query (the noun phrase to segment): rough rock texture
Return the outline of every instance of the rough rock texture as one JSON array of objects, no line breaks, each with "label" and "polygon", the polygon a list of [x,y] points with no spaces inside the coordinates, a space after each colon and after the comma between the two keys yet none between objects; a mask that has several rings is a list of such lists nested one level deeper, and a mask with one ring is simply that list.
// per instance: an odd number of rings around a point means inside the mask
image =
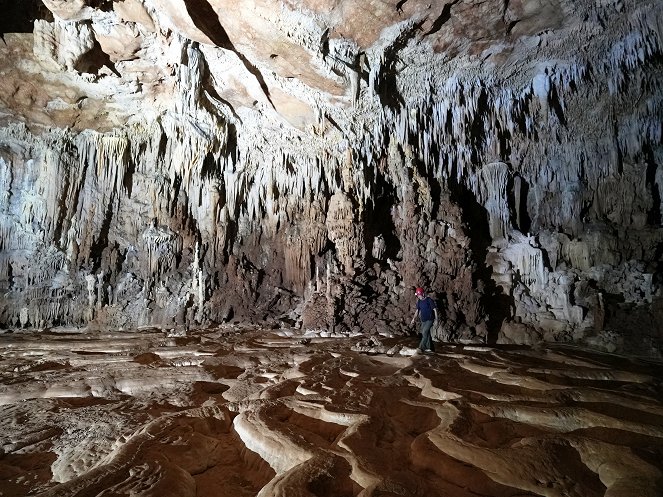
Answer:
[{"label": "rough rock texture", "polygon": [[[529,347],[441,344],[436,355],[412,355],[415,339],[376,337],[359,341],[354,350],[367,350],[371,355],[350,350],[353,340],[290,329],[271,332],[224,325],[179,336],[153,329],[124,333],[65,334],[21,332],[0,335],[0,493],[6,496],[75,497],[327,496],[400,497],[659,497],[663,491],[663,407],[661,362],[582,351],[564,344]],[[376,355],[379,348],[388,349],[388,355]]]},{"label": "rough rock texture", "polygon": [[412,309],[413,286],[425,285],[439,301],[445,318],[435,333],[444,340],[532,343],[540,340],[581,341],[605,348],[660,356],[663,352],[661,259],[663,254],[662,46],[663,5],[657,1],[391,1],[288,0],[282,1],[129,0],[110,2],[43,0],[9,12],[0,49],[0,322],[6,327],[78,326],[124,328],[146,325],[185,326],[238,319],[298,323],[312,329],[403,331]]}]

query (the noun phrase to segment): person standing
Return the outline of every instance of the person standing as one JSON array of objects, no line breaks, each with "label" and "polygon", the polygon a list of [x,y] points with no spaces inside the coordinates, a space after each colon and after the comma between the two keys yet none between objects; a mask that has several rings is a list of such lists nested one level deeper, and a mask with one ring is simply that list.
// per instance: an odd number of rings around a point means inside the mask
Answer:
[{"label": "person standing", "polygon": [[421,339],[418,349],[423,352],[434,352],[434,347],[431,335],[431,329],[438,319],[438,313],[435,301],[426,295],[423,287],[419,287],[414,291],[417,298],[416,309],[415,313],[411,321],[410,325],[414,324],[418,316],[421,321]]}]

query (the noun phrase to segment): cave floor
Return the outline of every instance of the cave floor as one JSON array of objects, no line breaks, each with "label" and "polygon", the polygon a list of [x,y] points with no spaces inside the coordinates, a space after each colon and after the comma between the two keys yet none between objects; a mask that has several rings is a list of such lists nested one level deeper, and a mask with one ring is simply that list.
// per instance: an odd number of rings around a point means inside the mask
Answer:
[{"label": "cave floor", "polygon": [[436,354],[411,355],[417,338],[381,338],[384,344],[403,350],[395,355],[359,353],[354,346],[360,338],[325,338],[282,331],[229,326],[175,333],[150,328],[131,332],[20,332],[0,334],[0,496],[54,495],[61,496],[422,496],[663,496],[663,363],[599,353],[561,345],[540,348],[438,344]]}]

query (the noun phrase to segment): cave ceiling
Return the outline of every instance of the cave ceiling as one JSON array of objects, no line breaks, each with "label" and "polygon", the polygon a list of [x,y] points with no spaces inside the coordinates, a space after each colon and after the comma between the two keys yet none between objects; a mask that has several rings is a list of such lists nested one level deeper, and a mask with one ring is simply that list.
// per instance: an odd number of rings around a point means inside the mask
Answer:
[{"label": "cave ceiling", "polygon": [[[414,88],[392,88],[406,99],[426,90],[426,78],[446,76],[459,66],[482,75],[528,85],[538,60],[553,52],[567,58],[578,46],[564,42],[564,34],[604,28],[585,21],[586,9],[574,8],[574,3],[551,1],[455,1],[445,2],[399,1],[256,1],[246,2],[191,0],[126,0],[117,2],[44,0],[41,16],[49,20],[38,20],[33,33],[7,34],[3,46],[1,91],[2,121],[22,120],[36,125],[105,130],[175,110],[183,97],[181,66],[189,64],[181,46],[197,41],[208,71],[202,89],[219,117],[234,120],[261,114],[311,134],[323,108],[352,109],[365,91],[370,76],[382,67],[396,75],[404,73],[400,84]],[[361,120],[361,112],[345,110],[349,120]]]}]

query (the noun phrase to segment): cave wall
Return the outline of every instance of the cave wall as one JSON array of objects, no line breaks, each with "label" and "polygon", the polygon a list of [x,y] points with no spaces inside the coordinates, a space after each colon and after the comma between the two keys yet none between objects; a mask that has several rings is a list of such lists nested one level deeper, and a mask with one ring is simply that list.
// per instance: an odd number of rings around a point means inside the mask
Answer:
[{"label": "cave wall", "polygon": [[423,2],[371,5],[353,1],[356,10],[385,9],[359,23],[348,3],[256,2],[252,12],[228,14],[222,2],[182,2],[143,2],[132,0],[106,6],[88,2],[44,2],[54,15],[36,20],[33,33],[5,34],[0,140],[0,323],[5,327],[87,326],[91,327],[190,326],[238,319],[346,331],[403,330],[412,312],[414,286],[425,285],[443,308],[444,322],[436,332],[439,339],[512,343],[573,341],[655,355],[661,353],[662,159],[662,8],[658,2],[561,2],[551,12],[541,2],[455,2],[426,9]]}]

